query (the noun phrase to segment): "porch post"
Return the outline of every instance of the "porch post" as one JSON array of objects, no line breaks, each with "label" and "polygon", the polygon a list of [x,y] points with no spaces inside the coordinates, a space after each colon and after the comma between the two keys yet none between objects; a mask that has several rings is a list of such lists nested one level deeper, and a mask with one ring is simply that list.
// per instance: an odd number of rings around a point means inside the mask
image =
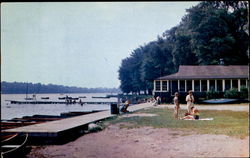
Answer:
[{"label": "porch post", "polygon": [[223,79],[222,82],[222,90],[224,93],[225,89],[225,79]]},{"label": "porch post", "polygon": [[240,86],[241,84],[240,79],[238,79],[238,90],[240,93]]},{"label": "porch post", "polygon": [[207,91],[209,91],[210,87],[208,86],[210,86],[209,82],[210,83],[208,79],[207,82]]},{"label": "porch post", "polygon": [[167,90],[169,93],[169,80],[167,80]]},{"label": "porch post", "polygon": [[180,91],[180,80],[178,80],[178,91]]},{"label": "porch post", "polygon": [[230,89],[232,89],[233,88],[232,83],[232,79],[230,79]]},{"label": "porch post", "polygon": [[154,91],[156,91],[156,81],[154,79]]},{"label": "porch post", "polygon": [[217,80],[215,80],[215,91],[217,91]]},{"label": "porch post", "polygon": [[200,81],[200,92],[202,92],[202,86],[201,88],[202,83],[201,85],[201,79]]},{"label": "porch post", "polygon": [[194,91],[194,80],[192,80],[192,91]]},{"label": "porch post", "polygon": [[162,80],[160,80],[160,90],[162,93]]},{"label": "porch post", "polygon": [[185,80],[185,92],[187,92],[187,80]]}]

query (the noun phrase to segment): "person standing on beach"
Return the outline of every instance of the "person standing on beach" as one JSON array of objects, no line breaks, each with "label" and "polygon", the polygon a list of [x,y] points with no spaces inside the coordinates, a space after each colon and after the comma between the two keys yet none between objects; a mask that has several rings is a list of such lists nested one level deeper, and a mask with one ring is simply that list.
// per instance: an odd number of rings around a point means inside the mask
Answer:
[{"label": "person standing on beach", "polygon": [[186,97],[187,106],[187,110],[190,115],[191,113],[191,107],[195,107],[193,106],[194,100],[193,91],[191,90],[187,93],[189,93]]},{"label": "person standing on beach", "polygon": [[180,107],[179,94],[178,92],[175,92],[175,96],[173,100],[174,100],[175,107],[174,108],[174,118],[177,119],[178,119],[178,115]]}]

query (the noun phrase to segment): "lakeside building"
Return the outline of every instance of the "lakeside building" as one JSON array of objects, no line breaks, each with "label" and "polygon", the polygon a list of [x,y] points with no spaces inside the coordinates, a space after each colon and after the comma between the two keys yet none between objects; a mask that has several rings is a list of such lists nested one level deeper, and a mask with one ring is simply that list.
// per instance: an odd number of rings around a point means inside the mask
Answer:
[{"label": "lakeside building", "polygon": [[162,96],[163,100],[167,100],[167,98],[171,98],[175,92],[184,93],[186,94],[190,89],[200,96],[204,96],[208,91],[215,91],[224,94],[225,91],[230,89],[235,88],[240,92],[241,86],[249,87],[249,66],[244,65],[231,65],[227,66],[221,65],[209,65],[205,66],[183,65],[179,65],[179,71],[176,73],[158,78],[154,80],[154,87],[153,92],[154,96]]}]

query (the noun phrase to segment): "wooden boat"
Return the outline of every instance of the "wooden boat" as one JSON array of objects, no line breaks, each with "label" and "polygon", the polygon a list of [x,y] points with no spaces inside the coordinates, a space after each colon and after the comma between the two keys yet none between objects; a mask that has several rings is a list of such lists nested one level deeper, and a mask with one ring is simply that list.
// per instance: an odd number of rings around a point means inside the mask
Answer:
[{"label": "wooden boat", "polygon": [[41,97],[41,99],[49,99],[49,97]]},{"label": "wooden boat", "polygon": [[62,118],[63,117],[70,117],[84,115],[93,113],[98,112],[104,111],[102,110],[94,110],[92,111],[79,112],[75,111],[77,112],[73,112],[61,113]]},{"label": "wooden boat", "polygon": [[1,142],[1,156],[4,158],[9,158],[20,157],[24,154],[26,154],[25,149],[26,149],[26,145],[28,138],[28,134],[21,134],[17,136],[14,137],[14,138],[7,140],[9,141]]},{"label": "wooden boat", "polygon": [[1,130],[9,129],[14,128],[20,127],[30,125],[36,124],[41,122],[18,122],[8,121],[6,122],[1,122]]},{"label": "wooden boat", "polygon": [[234,103],[238,101],[238,99],[225,99],[221,98],[223,99],[214,99],[206,100],[202,101],[202,103],[211,104],[225,104]]},{"label": "wooden boat", "polygon": [[18,134],[9,134],[5,135],[1,135],[1,144],[2,144],[16,137]]}]

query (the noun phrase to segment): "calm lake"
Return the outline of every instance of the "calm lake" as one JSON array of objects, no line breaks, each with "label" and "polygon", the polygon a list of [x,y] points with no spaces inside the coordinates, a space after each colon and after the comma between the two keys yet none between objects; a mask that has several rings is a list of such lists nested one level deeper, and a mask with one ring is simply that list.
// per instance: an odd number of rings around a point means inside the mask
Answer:
[{"label": "calm lake", "polygon": [[[76,104],[67,104],[69,105],[63,104],[10,104],[10,102],[5,100],[10,100],[25,101],[26,94],[1,94],[1,120],[6,119],[19,118],[25,116],[31,116],[36,114],[45,115],[60,115],[60,114],[65,112],[82,111],[103,110],[109,110],[111,105],[107,104],[82,104],[84,105]],[[39,101],[65,101],[57,99],[60,97],[64,97],[66,96],[76,98],[85,96],[87,98],[78,98],[82,101],[90,102],[91,101],[95,101],[100,102],[98,101],[113,102],[117,102],[117,98],[113,97],[109,98],[92,98],[92,96],[97,97],[104,97],[109,93],[77,93],[69,94],[63,93],[65,94],[36,94],[36,100]],[[49,97],[49,99],[45,100],[41,98],[44,97]],[[29,94],[28,97],[32,97],[32,94]]]}]

